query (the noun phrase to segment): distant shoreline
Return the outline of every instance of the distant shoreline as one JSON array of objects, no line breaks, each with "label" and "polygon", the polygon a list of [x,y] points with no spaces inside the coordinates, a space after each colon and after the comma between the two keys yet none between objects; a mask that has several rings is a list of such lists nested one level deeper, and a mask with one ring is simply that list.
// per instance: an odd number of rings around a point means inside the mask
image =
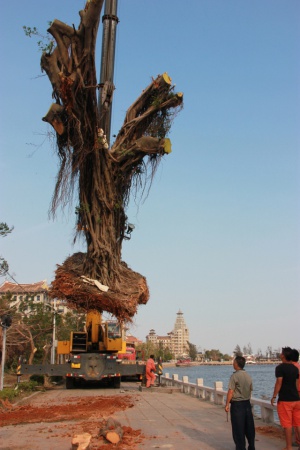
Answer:
[{"label": "distant shoreline", "polygon": [[[213,366],[220,365],[232,365],[232,361],[221,361],[223,362],[217,361],[203,362],[199,362],[195,361],[197,362],[191,362],[188,367],[197,366],[206,366],[215,365]],[[245,364],[249,366],[256,365],[277,365],[281,363],[281,362],[282,361],[279,360],[275,361],[263,361],[247,364],[247,363]],[[162,363],[164,367],[176,367],[176,363],[174,362],[170,363],[166,362]],[[180,367],[185,367],[184,365]]]}]

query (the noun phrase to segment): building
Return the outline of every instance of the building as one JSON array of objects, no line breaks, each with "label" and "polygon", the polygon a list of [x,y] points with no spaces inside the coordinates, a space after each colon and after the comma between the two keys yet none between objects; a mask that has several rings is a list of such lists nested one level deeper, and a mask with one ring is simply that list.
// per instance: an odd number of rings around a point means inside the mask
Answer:
[{"label": "building", "polygon": [[45,279],[42,281],[30,284],[24,284],[12,283],[6,280],[0,287],[0,295],[1,297],[7,294],[11,294],[12,295],[10,306],[13,307],[18,307],[18,304],[27,298],[32,299],[34,303],[40,303],[49,304],[50,302],[48,295],[48,286]]},{"label": "building", "polygon": [[0,297],[1,297],[7,294],[12,294],[12,300],[10,303],[10,307],[17,307],[18,309],[18,304],[27,298],[29,298],[36,304],[45,304],[55,308],[59,313],[65,313],[69,310],[63,300],[53,300],[48,297],[48,286],[46,280],[43,280],[38,282],[29,284],[23,284],[13,283],[6,280],[0,287]]},{"label": "building", "polygon": [[126,334],[125,341],[126,339],[126,346],[130,347],[135,348],[143,342],[134,336],[130,334]]},{"label": "building", "polygon": [[173,354],[175,358],[187,356],[189,352],[189,348],[188,344],[189,340],[189,330],[186,325],[183,315],[180,309],[177,314],[177,317],[174,325],[174,329],[165,336],[158,336],[153,328],[146,337],[146,341],[158,346],[162,344],[164,349],[168,347]]},{"label": "building", "polygon": [[151,329],[149,333],[146,337],[146,341],[149,342],[150,342],[157,346],[161,345],[164,347],[162,348],[167,348],[171,349],[171,337],[169,334],[166,336],[161,336],[157,335],[154,329]]},{"label": "building", "polygon": [[188,346],[189,338],[189,330],[187,327],[181,310],[178,310],[177,316],[172,333],[172,353],[174,353],[175,358],[183,357],[189,355],[189,344]]}]

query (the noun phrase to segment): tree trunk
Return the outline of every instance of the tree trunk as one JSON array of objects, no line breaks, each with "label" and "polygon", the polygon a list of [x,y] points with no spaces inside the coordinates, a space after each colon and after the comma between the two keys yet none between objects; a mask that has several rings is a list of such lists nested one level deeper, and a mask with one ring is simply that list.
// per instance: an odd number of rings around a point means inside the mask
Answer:
[{"label": "tree trunk", "polygon": [[[60,166],[52,202],[53,215],[59,204],[66,205],[72,196],[76,180],[78,180],[79,196],[79,203],[76,208],[78,234],[83,233],[87,244],[86,254],[74,255],[59,266],[50,290],[50,296],[67,300],[72,307],[88,309],[93,305],[95,309],[108,311],[123,320],[130,320],[136,312],[139,304],[144,304],[148,301],[149,293],[145,277],[129,269],[121,259],[122,245],[127,225],[126,208],[128,204],[132,188],[144,185],[149,177],[148,168],[151,179],[162,156],[171,152],[170,142],[166,137],[177,109],[181,107],[183,98],[181,93],[175,94],[170,78],[166,73],[155,78],[128,110],[122,127],[114,143],[110,149],[105,135],[106,131],[100,128],[100,124],[105,123],[105,110],[99,113],[97,105],[97,85],[95,65],[95,50],[97,34],[103,0],[87,1],[84,11],[80,11],[81,22],[78,30],[55,19],[48,31],[55,39],[57,46],[52,53],[44,53],[41,60],[41,67],[47,74],[53,86],[53,96],[56,101],[50,108],[43,120],[50,123],[56,132],[57,144],[57,153],[60,159]],[[88,286],[81,279],[82,275],[99,282],[109,288],[105,293],[100,293],[95,286]]]},{"label": "tree trunk", "polygon": [[30,338],[30,355],[28,360],[28,364],[32,365],[31,364],[33,363],[33,359],[35,354],[37,350],[37,349],[34,344],[34,342],[32,336]]}]

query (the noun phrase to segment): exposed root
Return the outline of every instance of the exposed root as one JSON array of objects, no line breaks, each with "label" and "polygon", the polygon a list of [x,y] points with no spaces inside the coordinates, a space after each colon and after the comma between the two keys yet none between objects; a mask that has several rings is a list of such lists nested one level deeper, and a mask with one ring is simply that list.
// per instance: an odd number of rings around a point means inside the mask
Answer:
[{"label": "exposed root", "polygon": [[63,264],[58,266],[55,278],[50,287],[49,294],[50,297],[66,300],[69,307],[74,309],[87,311],[93,309],[100,311],[105,311],[112,314],[120,321],[131,321],[133,317],[136,313],[139,305],[146,304],[149,299],[149,291],[145,277],[136,272],[132,271],[123,261],[120,265],[120,280],[118,283],[118,289],[109,286],[109,290],[105,292],[100,291],[96,286],[85,283],[81,277],[83,274],[83,266],[86,254],[82,253],[77,253],[66,259]]}]

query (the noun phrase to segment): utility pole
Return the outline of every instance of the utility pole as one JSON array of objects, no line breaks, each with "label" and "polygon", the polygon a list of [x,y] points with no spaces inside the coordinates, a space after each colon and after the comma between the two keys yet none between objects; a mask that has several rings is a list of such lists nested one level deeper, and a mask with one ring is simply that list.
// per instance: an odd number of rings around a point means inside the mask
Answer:
[{"label": "utility pole", "polygon": [[2,353],[1,364],[0,385],[0,391],[4,390],[3,389],[4,383],[4,371],[6,355],[6,335],[7,329],[11,326],[12,320],[10,316],[9,315],[5,315],[1,317],[1,320],[0,324],[2,328]]},{"label": "utility pole", "polygon": [[55,364],[55,353],[56,335],[56,299],[54,299],[52,309],[53,307],[53,328],[52,339],[51,358],[51,364]]}]

